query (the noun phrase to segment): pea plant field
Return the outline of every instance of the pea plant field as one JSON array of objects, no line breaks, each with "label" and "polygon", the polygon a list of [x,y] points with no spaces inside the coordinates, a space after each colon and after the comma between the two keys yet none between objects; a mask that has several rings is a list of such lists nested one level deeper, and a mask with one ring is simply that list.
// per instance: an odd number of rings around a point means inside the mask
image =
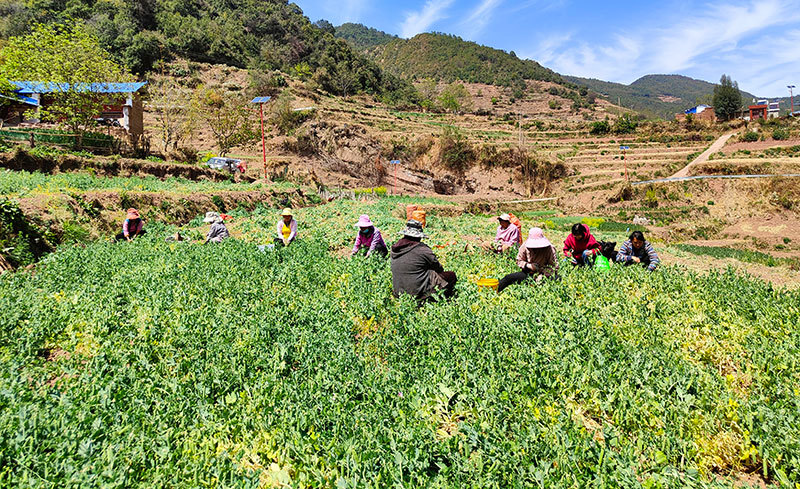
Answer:
[{"label": "pea plant field", "polygon": [[[359,213],[368,213],[391,242],[404,222],[398,209],[408,201],[389,198],[373,202],[339,201],[297,211],[300,240],[288,248],[262,252],[255,246],[270,241],[278,211],[263,209],[235,218],[235,238],[215,246],[163,241],[169,228],[124,245],[101,242],[59,249],[30,270],[0,275],[0,487],[210,487],[219,488],[316,487],[498,488],[517,487],[800,487],[800,292],[781,289],[731,270],[698,274],[668,263],[651,275],[640,269],[562,270],[560,280],[510,287],[502,295],[476,287],[475,280],[516,271],[513,258],[471,249],[455,237],[470,234],[491,237],[495,226],[487,216],[434,214],[428,216],[429,242],[445,267],[459,275],[455,299],[419,306],[410,297],[393,298],[388,259],[347,257]],[[565,233],[550,229],[546,234],[558,248]]]}]

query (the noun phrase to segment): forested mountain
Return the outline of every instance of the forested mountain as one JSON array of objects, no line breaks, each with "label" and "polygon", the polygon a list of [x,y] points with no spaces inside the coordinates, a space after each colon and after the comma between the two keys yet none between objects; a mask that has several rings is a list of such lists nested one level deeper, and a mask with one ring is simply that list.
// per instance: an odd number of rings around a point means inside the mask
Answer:
[{"label": "forested mountain", "polygon": [[373,62],[355,51],[345,41],[334,37],[333,28],[327,29],[311,23],[298,6],[285,0],[149,0],[124,1],[92,0],[3,0],[0,4],[0,37],[5,38],[27,32],[33,23],[84,21],[97,35],[103,44],[121,64],[140,75],[151,69],[156,61],[174,56],[182,56],[193,60],[266,70],[278,69],[288,71],[297,68],[311,75],[326,91],[337,92],[337,80],[352,79],[348,86],[351,92],[363,90],[375,94],[410,95],[410,84],[386,73]]},{"label": "forested mountain", "polygon": [[[649,116],[671,119],[675,114],[683,111],[699,103],[711,104],[715,85],[705,81],[695,79],[680,75],[647,75],[628,85],[592,79],[568,76],[563,77],[576,84],[585,86],[607,97],[609,101],[643,113]],[[743,100],[748,101],[755,97],[750,93],[742,92]]]},{"label": "forested mountain", "polygon": [[360,51],[364,51],[385,44],[398,39],[398,37],[373,28],[368,27],[361,24],[345,23],[335,29],[335,34],[337,38],[344,39],[355,48]]},{"label": "forested mountain", "polygon": [[468,82],[507,86],[518,84],[524,80],[540,80],[566,84],[565,80],[557,73],[531,60],[524,60],[517,57],[513,51],[509,53],[472,42],[466,41],[456,36],[438,33],[424,33],[409,39],[394,38],[385,43],[387,34],[363,26],[351,24],[337,28],[337,36],[348,39],[355,46],[359,46],[384,69],[396,75],[412,79],[431,78],[448,82],[458,80]]}]

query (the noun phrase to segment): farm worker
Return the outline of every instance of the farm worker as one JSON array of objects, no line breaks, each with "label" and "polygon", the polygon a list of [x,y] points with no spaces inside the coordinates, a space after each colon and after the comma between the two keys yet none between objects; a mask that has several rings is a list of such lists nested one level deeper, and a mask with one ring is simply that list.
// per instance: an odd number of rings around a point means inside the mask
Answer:
[{"label": "farm worker", "polygon": [[210,230],[207,234],[205,243],[213,242],[214,243],[219,243],[230,236],[230,235],[219,213],[215,212],[207,212],[203,221],[203,222],[211,224]]},{"label": "farm worker", "polygon": [[601,245],[597,242],[587,226],[581,223],[577,223],[572,226],[571,231],[564,243],[563,253],[570,261],[574,265],[590,265],[595,255],[599,253]]},{"label": "farm worker", "polygon": [[638,264],[650,271],[654,271],[660,263],[660,259],[652,246],[645,238],[641,231],[634,231],[626,242],[622,246],[616,257],[616,261],[625,265]]},{"label": "farm worker", "polygon": [[525,281],[528,277],[535,277],[537,282],[544,278],[551,278],[556,276],[559,268],[556,249],[545,236],[541,228],[532,228],[529,232],[528,238],[519,248],[516,261],[522,271],[509,274],[501,279],[497,288],[498,293],[508,286]]},{"label": "farm worker", "polygon": [[378,253],[385,257],[389,252],[380,232],[371,221],[368,215],[365,214],[360,216],[359,220],[356,226],[359,230],[352,252],[353,257],[362,249],[366,249],[366,256],[369,257],[374,253]]},{"label": "farm worker", "polygon": [[520,230],[517,226],[512,224],[510,214],[504,213],[498,217],[498,226],[494,243],[494,247],[495,251],[504,252],[516,245],[520,242]]},{"label": "farm worker", "polygon": [[129,208],[125,219],[122,226],[122,232],[115,236],[115,241],[123,241],[121,240],[131,241],[135,238],[147,234],[143,227],[143,221],[141,218],[138,210],[134,208]]},{"label": "farm worker", "polygon": [[281,214],[282,218],[278,222],[276,227],[277,231],[277,236],[275,239],[275,244],[280,244],[287,246],[297,238],[297,222],[293,217],[292,210],[286,207]]},{"label": "farm worker", "polygon": [[455,273],[451,271],[445,271],[428,245],[421,242],[422,238],[426,237],[420,222],[412,219],[408,221],[405,229],[399,233],[404,236],[391,247],[391,265],[393,288],[394,295],[398,296],[402,293],[410,294],[421,301],[431,298],[432,294],[438,290],[444,290],[445,297],[450,297],[454,295],[457,278]]}]

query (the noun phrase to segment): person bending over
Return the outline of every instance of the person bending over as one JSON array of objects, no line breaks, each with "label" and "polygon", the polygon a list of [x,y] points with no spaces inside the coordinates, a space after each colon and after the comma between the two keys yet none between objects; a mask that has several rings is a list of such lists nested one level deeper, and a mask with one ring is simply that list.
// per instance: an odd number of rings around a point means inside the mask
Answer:
[{"label": "person bending over", "polygon": [[520,246],[517,257],[517,264],[521,269],[521,271],[509,274],[501,279],[497,288],[498,293],[510,285],[522,282],[533,276],[537,282],[545,278],[555,278],[559,268],[556,249],[544,235],[541,228],[532,228],[529,232],[528,239]]},{"label": "person bending over", "polygon": [[428,237],[423,233],[422,223],[415,220],[409,220],[404,230],[399,233],[404,236],[391,247],[391,265],[393,292],[395,296],[405,293],[413,296],[420,301],[429,300],[436,291],[443,290],[446,298],[454,296],[457,279],[455,272],[445,271],[428,245],[421,242],[422,238]]}]

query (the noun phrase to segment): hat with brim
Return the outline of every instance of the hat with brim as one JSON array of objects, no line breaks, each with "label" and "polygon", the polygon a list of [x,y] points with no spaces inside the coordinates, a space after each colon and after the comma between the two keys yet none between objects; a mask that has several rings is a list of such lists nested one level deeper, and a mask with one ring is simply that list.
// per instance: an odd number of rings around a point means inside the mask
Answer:
[{"label": "hat with brim", "polygon": [[499,215],[497,219],[500,220],[510,222],[511,220],[511,218],[509,214],[506,213]]},{"label": "hat with brim", "polygon": [[545,237],[541,228],[531,228],[529,232],[528,238],[525,243],[525,247],[534,249],[539,248],[544,248],[548,247],[552,245],[549,240]]},{"label": "hat with brim", "polygon": [[282,212],[281,216],[293,216],[292,210],[289,208],[285,208]]},{"label": "hat with brim", "polygon": [[365,214],[360,216],[358,223],[357,222],[356,227],[363,228],[373,227],[374,225],[370,219],[368,215]]},{"label": "hat with brim", "polygon": [[134,208],[129,208],[127,211],[127,218],[130,219],[136,219],[140,218],[140,216],[139,211]]},{"label": "hat with brim", "polygon": [[407,237],[418,238],[425,238],[428,236],[424,234],[422,224],[420,221],[414,220],[413,219],[408,221],[406,227],[398,233]]},{"label": "hat with brim", "polygon": [[203,222],[207,223],[211,223],[222,222],[222,219],[219,213],[215,212],[207,212],[204,219],[203,218]]}]

